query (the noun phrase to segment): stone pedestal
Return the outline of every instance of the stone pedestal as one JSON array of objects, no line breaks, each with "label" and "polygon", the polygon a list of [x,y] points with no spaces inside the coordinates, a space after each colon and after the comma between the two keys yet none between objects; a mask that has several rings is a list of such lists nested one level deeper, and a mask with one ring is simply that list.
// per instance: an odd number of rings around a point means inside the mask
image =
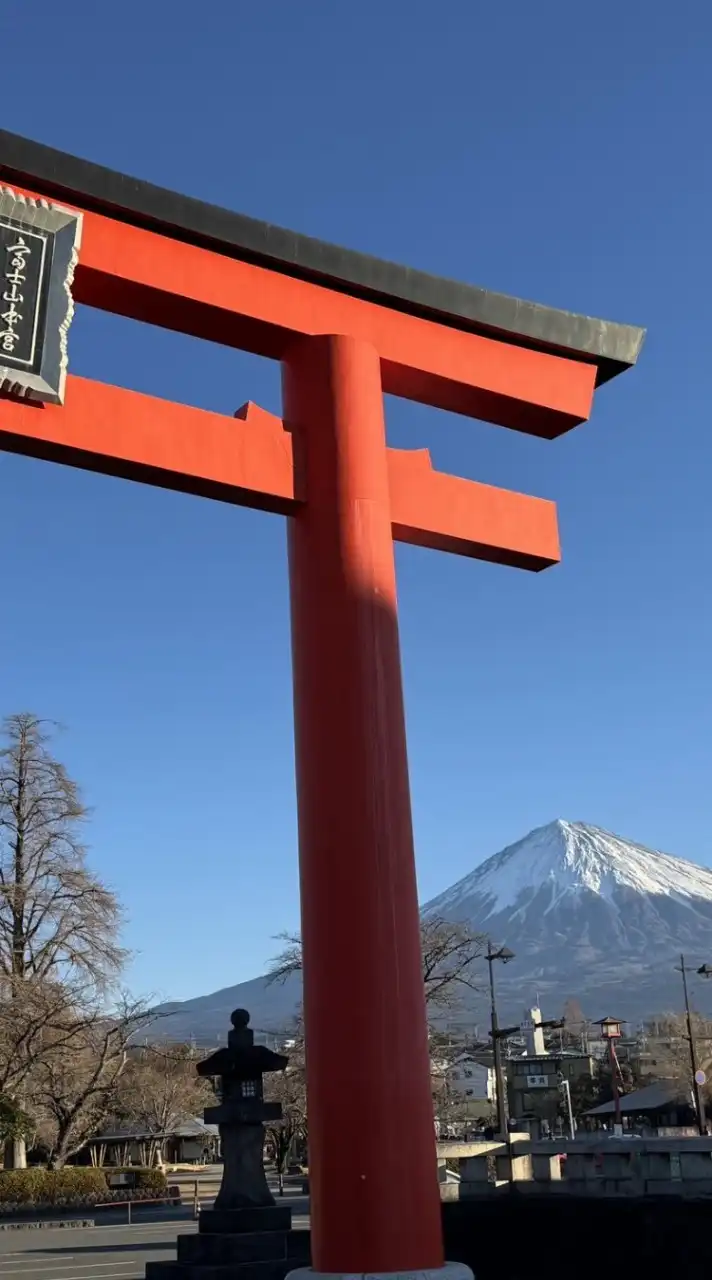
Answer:
[{"label": "stone pedestal", "polygon": [[232,1280],[282,1280],[292,1271],[309,1263],[310,1236],[308,1232],[291,1230],[291,1209],[272,1206],[265,1207],[230,1210],[206,1210],[200,1215],[199,1233],[179,1235],[177,1245],[177,1258],[175,1262],[149,1262],[146,1267],[146,1280]]},{"label": "stone pedestal", "polygon": [[465,1264],[445,1262],[441,1267],[413,1270],[360,1273],[319,1273],[310,1268],[300,1268],[291,1274],[290,1280],[474,1280],[472,1271]]}]

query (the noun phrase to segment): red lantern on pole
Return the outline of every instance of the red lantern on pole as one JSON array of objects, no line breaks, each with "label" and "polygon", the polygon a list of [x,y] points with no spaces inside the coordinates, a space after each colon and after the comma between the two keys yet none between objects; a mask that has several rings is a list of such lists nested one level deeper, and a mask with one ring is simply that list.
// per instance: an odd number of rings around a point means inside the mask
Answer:
[{"label": "red lantern on pole", "polygon": [[614,1107],[615,1123],[616,1129],[620,1132],[622,1128],[620,1093],[618,1085],[619,1066],[615,1048],[616,1040],[622,1036],[622,1021],[607,1016],[596,1023],[601,1028],[601,1035],[608,1045],[612,1084],[612,1091]]}]

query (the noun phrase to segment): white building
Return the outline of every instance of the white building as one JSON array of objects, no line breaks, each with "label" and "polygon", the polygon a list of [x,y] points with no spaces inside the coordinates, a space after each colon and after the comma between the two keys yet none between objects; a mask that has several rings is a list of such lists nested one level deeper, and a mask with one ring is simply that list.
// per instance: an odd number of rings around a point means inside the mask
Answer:
[{"label": "white building", "polygon": [[542,1022],[541,1010],[534,1005],[529,1011],[520,1025],[520,1031],[525,1040],[526,1050],[526,1055],[532,1057],[540,1057],[545,1056],[546,1052]]},{"label": "white building", "polygon": [[493,1067],[482,1064],[471,1053],[463,1052],[447,1065],[444,1072],[446,1086],[453,1100],[491,1103],[496,1095],[495,1075]]}]

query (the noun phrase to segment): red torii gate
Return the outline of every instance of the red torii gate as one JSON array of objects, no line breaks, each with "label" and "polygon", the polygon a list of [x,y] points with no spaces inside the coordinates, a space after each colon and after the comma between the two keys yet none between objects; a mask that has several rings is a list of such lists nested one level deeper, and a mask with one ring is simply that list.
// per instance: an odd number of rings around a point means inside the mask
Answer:
[{"label": "red torii gate", "polygon": [[[371,259],[168,192],[0,131],[0,180],[28,198],[82,213],[82,238],[72,292],[78,302],[281,360],[283,370],[284,422],[249,403],[233,419],[70,375],[63,404],[36,404],[7,393],[0,398],[0,448],[288,516],[306,1034],[307,1038],[313,1265],[318,1272],[372,1273],[440,1268],[443,1260],[399,650],[393,539],[532,570],[559,561],[555,504],[434,471],[427,451],[408,452],[385,447],[383,391],[552,440],[588,417],[595,387],[636,362],[643,331],[563,313]],[[343,1142],[343,1099],[362,1122],[346,1159]]]}]

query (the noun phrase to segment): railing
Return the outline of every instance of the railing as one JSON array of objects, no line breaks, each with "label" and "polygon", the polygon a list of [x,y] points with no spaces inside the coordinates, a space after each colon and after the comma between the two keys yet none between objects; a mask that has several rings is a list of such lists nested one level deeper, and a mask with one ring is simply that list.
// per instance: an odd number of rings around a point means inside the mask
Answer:
[{"label": "railing", "polygon": [[[506,1137],[480,1142],[438,1142],[437,1151],[442,1199],[470,1198],[514,1186],[521,1192],[596,1195],[615,1195],[624,1194],[712,1196],[712,1138],[687,1138],[592,1140],[531,1141],[526,1134],[511,1134]],[[459,1180],[447,1181],[447,1166],[458,1166]]]},{"label": "railing", "polygon": [[[115,1208],[127,1207],[127,1225],[132,1225],[132,1207],[154,1204],[160,1204],[174,1207],[182,1202],[179,1189],[175,1189],[175,1193],[153,1198],[138,1197],[124,1201],[118,1200],[96,1203],[90,1207],[94,1209]],[[197,1211],[194,1207],[194,1213],[197,1218]]]}]

